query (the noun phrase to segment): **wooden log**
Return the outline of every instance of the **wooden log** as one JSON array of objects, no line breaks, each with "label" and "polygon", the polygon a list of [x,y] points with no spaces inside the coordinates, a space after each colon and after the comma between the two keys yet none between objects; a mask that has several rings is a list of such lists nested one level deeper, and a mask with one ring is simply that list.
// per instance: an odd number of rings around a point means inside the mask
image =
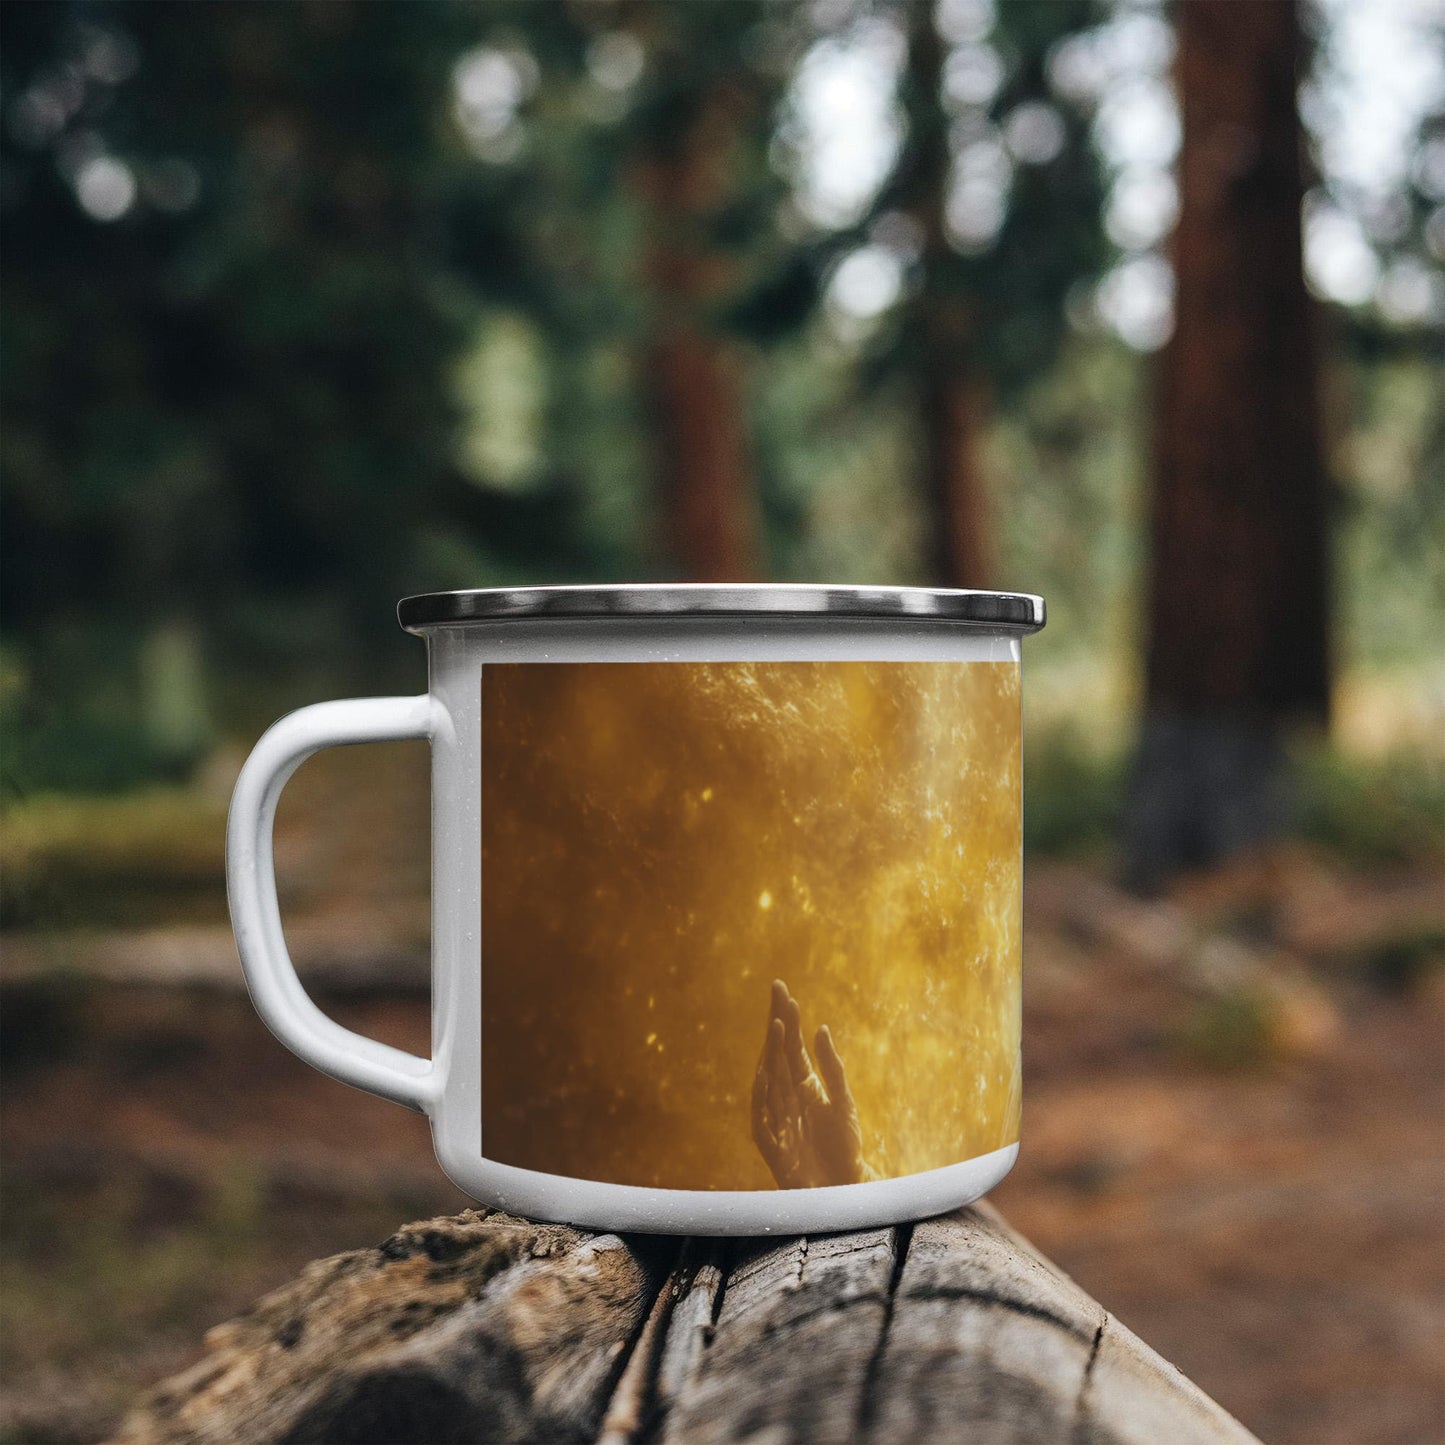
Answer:
[{"label": "wooden log", "polygon": [[702,1241],[596,1235],[479,1210],[409,1226],[379,1247],[320,1261],[237,1320],[211,1330],[201,1362],[144,1395],[121,1426],[120,1445],[196,1445],[241,1440],[279,1445],[476,1441],[853,1442],[897,1440],[1215,1445],[1254,1438],[982,1205],[915,1225],[781,1241]]}]

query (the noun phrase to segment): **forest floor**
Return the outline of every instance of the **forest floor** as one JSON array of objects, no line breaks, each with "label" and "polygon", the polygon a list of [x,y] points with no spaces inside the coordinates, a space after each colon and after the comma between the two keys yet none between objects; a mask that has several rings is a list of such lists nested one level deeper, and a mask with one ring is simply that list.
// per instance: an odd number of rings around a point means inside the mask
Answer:
[{"label": "forest floor", "polygon": [[[1445,897],[1437,867],[1362,868],[1294,847],[1264,862],[1180,884],[1166,898],[1142,904],[1113,888],[1104,862],[1030,862],[1026,885],[1026,1082],[1023,1150],[1016,1170],[992,1196],[1007,1218],[1141,1336],[1268,1442],[1416,1445],[1445,1437]],[[4,1248],[0,1253],[0,1442],[100,1439],[139,1388],[195,1359],[203,1333],[322,1254],[378,1242],[404,1220],[465,1205],[435,1167],[423,1119],[328,1080],[287,1054],[258,1021],[241,987],[213,871],[192,882],[141,916],[116,917],[93,880],[95,921],[8,934],[0,954],[5,1082],[0,1114]],[[430,1028],[425,975],[426,806],[416,753],[364,775],[308,765],[283,803],[278,855],[297,947],[328,1010],[347,1026],[424,1053]]]}]

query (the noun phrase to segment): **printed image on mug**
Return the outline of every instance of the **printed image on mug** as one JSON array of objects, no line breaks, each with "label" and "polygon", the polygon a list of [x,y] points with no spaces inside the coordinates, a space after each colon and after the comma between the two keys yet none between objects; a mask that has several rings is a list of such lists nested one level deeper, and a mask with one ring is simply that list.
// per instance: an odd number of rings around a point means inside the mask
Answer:
[{"label": "printed image on mug", "polygon": [[751,1190],[836,1185],[907,1175],[962,1162],[1018,1142],[1020,1103],[1020,688],[1017,662],[511,663],[482,666],[482,1152],[489,1160],[556,1175],[679,1190]]}]

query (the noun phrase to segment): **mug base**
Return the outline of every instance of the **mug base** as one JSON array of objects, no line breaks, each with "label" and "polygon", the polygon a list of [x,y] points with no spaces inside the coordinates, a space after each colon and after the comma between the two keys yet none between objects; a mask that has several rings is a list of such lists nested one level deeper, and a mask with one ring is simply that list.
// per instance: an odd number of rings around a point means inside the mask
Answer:
[{"label": "mug base", "polygon": [[885,1226],[944,1213],[974,1202],[1007,1176],[1018,1155],[1019,1143],[949,1166],[896,1178],[797,1190],[702,1191],[659,1189],[606,1183],[540,1173],[486,1160],[447,1160],[438,1140],[438,1159],[456,1186],[484,1205],[526,1217],[602,1231],[714,1236],[798,1235]]}]

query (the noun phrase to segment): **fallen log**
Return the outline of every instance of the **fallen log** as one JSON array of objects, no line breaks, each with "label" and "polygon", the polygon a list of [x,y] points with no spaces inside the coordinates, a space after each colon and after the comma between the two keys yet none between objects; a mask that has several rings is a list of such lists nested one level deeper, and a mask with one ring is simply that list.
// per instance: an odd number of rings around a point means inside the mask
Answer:
[{"label": "fallen log", "polygon": [[234,1441],[340,1445],[515,1441],[699,1442],[930,1441],[1210,1445],[1254,1437],[1119,1323],[983,1205],[913,1225],[783,1241],[674,1239],[593,1234],[480,1210],[407,1226],[380,1246],[319,1261],[240,1317],[209,1332],[201,1362],[146,1393],[121,1426],[119,1445],[228,1445]]}]

